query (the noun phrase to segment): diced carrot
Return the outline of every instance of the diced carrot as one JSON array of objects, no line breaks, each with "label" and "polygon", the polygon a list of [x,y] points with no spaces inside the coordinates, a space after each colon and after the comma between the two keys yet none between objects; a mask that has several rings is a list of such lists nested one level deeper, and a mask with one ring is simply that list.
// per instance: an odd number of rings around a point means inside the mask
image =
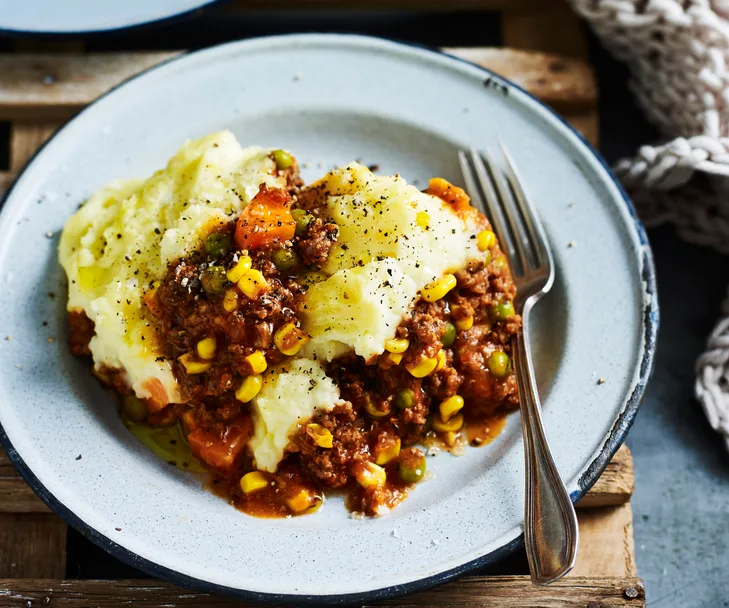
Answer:
[{"label": "diced carrot", "polygon": [[167,406],[169,402],[168,396],[162,382],[156,377],[145,380],[142,384],[142,388],[148,391],[151,394],[144,401],[150,414],[158,412]]},{"label": "diced carrot", "polygon": [[227,425],[223,438],[202,428],[191,428],[188,439],[192,454],[223,474],[229,474],[234,472],[237,461],[252,433],[252,422],[249,415],[242,415]]},{"label": "diced carrot", "polygon": [[258,193],[243,211],[237,222],[235,234],[235,241],[240,249],[255,249],[277,240],[281,242],[292,239],[294,235],[296,223],[290,212],[291,199],[287,191],[282,189],[270,189],[262,183]]},{"label": "diced carrot", "polygon": [[470,197],[463,189],[452,184],[445,179],[436,177],[430,179],[428,188],[426,193],[437,197],[453,207],[454,211],[458,214],[466,213],[472,210],[470,203]]}]

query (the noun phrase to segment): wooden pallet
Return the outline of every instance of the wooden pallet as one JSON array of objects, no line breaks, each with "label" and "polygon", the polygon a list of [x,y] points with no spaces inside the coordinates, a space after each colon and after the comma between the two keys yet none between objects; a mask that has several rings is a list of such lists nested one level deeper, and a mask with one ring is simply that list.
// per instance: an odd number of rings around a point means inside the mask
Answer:
[{"label": "wooden pallet", "polygon": [[[401,606],[568,607],[645,606],[643,586],[636,574],[630,501],[633,489],[632,460],[627,448],[621,448],[600,479],[578,506],[581,540],[577,566],[567,578],[547,588],[533,588],[527,576],[469,576],[431,591],[384,603],[390,606]],[[151,580],[66,580],[66,526],[35,495],[17,473],[4,454],[0,453],[0,606],[51,606],[66,608],[117,606],[127,603],[142,606],[232,606],[228,600],[182,590],[174,586]],[[594,144],[597,139],[597,91],[593,74],[586,58],[586,43],[575,18],[559,0],[351,0],[345,4],[361,8],[475,9],[504,11],[501,17],[502,39],[506,48],[463,48],[446,50],[489,68],[514,81],[556,109]],[[9,171],[0,171],[0,195],[36,150],[68,117],[126,78],[171,56],[176,52],[91,54],[78,53],[79,43],[62,43],[61,50],[74,52],[48,52],[48,48],[28,52],[32,44],[19,43],[20,52],[0,55],[0,120],[11,121]],[[277,6],[302,6],[302,0],[239,0],[217,10],[226,11]],[[304,4],[316,8],[342,7],[340,0],[307,0]]]}]

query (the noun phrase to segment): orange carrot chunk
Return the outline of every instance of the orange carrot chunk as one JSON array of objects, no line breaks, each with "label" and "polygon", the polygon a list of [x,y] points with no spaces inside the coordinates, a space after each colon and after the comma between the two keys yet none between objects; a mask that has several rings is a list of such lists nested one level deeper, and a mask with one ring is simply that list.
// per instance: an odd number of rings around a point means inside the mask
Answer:
[{"label": "orange carrot chunk", "polygon": [[290,211],[291,199],[287,191],[280,189],[271,189],[262,183],[258,193],[240,215],[236,225],[235,238],[236,243],[241,250],[249,250],[256,249],[274,242],[283,242],[293,238],[295,231],[296,223]]}]

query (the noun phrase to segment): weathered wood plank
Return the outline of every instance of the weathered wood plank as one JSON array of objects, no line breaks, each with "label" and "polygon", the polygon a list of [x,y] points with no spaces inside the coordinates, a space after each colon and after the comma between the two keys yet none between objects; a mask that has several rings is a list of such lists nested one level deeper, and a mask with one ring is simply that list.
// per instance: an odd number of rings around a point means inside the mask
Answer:
[{"label": "weathered wood plank", "polygon": [[569,576],[599,576],[632,577],[637,576],[634,558],[632,512],[630,503],[622,505],[578,510],[580,541],[576,565]]},{"label": "weathered wood plank", "polygon": [[8,172],[0,171],[0,200],[2,199],[9,188],[12,182],[13,176]]},{"label": "weathered wood plank", "polygon": [[530,7],[522,7],[523,10],[506,10],[501,18],[502,42],[504,46],[526,50],[536,50],[542,52],[554,53],[568,57],[585,58],[588,54],[587,40],[582,24],[577,16],[564,0],[560,0],[556,2],[532,3]]},{"label": "weathered wood plank", "polygon": [[60,123],[56,121],[47,121],[42,123],[34,123],[16,122],[11,125],[10,144],[10,171],[15,172],[20,171],[28,161],[43,144],[59,127]]},{"label": "weathered wood plank", "polygon": [[[65,576],[66,547],[67,526],[60,518],[50,514],[15,514],[1,513],[0,518],[0,578],[18,577],[61,578]],[[0,599],[0,605],[7,605]]]},{"label": "weathered wood plank", "polygon": [[[587,607],[614,608],[623,607],[636,608],[645,606],[645,596],[642,581],[634,577],[613,578],[609,577],[573,577],[559,581],[547,587],[534,587],[527,576],[472,577],[464,578],[430,591],[384,602],[379,606],[452,608],[478,606],[482,608],[583,608]],[[206,608],[240,606],[255,606],[186,590],[156,581],[125,580],[113,581],[79,580],[22,580],[0,580],[0,596],[3,606],[18,607],[50,605],[56,608],[116,608],[121,605],[132,605],[139,608],[167,605],[182,608]]]},{"label": "weathered wood plank", "polygon": [[[28,54],[0,55],[0,119],[62,119],[68,117],[122,81],[141,71],[175,56],[177,52],[152,52],[148,53],[63,54]],[[583,109],[594,106],[596,99],[595,79],[587,62],[580,59],[566,59],[555,55],[496,48],[447,48],[448,52],[486,67],[514,81],[542,100],[560,110]]]},{"label": "weathered wood plank", "polygon": [[601,476],[579,504],[581,508],[599,507],[622,504],[630,500],[634,490],[634,472],[632,456],[627,446],[623,445],[617,452]]}]

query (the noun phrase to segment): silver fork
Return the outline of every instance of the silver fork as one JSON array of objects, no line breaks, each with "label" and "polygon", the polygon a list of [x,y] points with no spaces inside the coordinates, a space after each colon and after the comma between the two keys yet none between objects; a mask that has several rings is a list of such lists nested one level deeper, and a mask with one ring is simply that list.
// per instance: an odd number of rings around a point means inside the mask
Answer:
[{"label": "silver fork", "polygon": [[501,247],[507,255],[517,292],[513,307],[523,318],[522,331],[512,338],[513,359],[520,397],[526,475],[525,516],[525,544],[533,584],[545,585],[562,577],[574,567],[578,542],[578,528],[575,510],[554,463],[543,428],[540,402],[527,339],[530,309],[551,287],[554,280],[554,265],[551,252],[540,220],[525,195],[511,156],[501,142],[503,165],[497,165],[488,153],[485,160],[476,150],[459,152],[459,160],[466,186],[473,203],[490,218]]}]

